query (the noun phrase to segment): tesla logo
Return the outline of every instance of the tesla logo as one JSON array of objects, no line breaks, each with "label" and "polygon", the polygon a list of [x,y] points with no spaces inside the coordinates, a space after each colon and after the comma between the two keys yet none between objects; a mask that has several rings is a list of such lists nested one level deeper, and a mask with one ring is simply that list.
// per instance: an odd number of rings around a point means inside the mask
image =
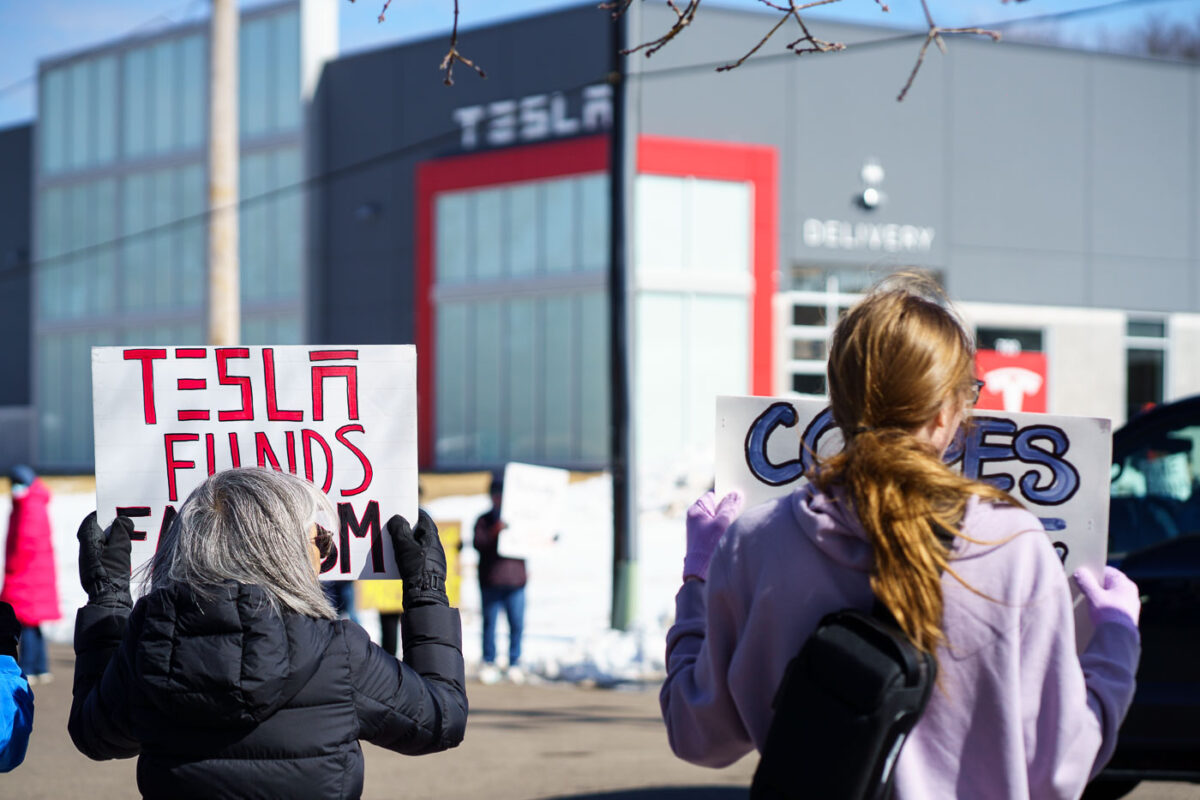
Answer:
[{"label": "tesla logo", "polygon": [[475,149],[482,142],[492,146],[500,146],[609,129],[612,123],[612,87],[606,84],[597,84],[583,88],[580,100],[572,100],[562,93],[540,94],[457,108],[451,114],[461,129],[461,146],[465,149]]},{"label": "tesla logo", "polygon": [[1047,358],[1043,352],[1002,352],[995,350],[978,350],[976,358],[977,373],[984,382],[977,408],[981,410],[1001,410],[1009,412],[1024,412],[1045,413],[1047,409]]},{"label": "tesla logo", "polygon": [[995,369],[984,374],[985,387],[988,392],[1001,394],[1003,410],[1017,412],[1022,411],[1025,397],[1037,394],[1043,383],[1042,375],[1024,368],[1014,366]]}]

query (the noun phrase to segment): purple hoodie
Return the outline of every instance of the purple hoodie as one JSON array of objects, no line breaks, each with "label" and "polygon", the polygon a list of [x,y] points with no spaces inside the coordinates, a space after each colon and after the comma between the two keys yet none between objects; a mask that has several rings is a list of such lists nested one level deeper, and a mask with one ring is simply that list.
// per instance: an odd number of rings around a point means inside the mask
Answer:
[{"label": "purple hoodie", "polygon": [[[978,545],[957,538],[950,568],[943,576],[945,641],[938,651],[939,681],[924,713],[904,747],[896,767],[896,798],[1076,798],[1113,753],[1117,731],[1132,699],[1141,638],[1133,625],[1101,623],[1083,655],[1076,654],[1072,604],[1064,571],[1037,518],[1023,509],[971,500],[962,527],[970,538],[1000,544]],[[806,484],[788,496],[747,510],[722,538],[713,557],[707,582],[686,581],[676,597],[677,617],[667,637],[667,677],[659,698],[671,745],[678,757],[705,766],[724,767],[764,744],[772,716],[771,702],[786,666],[825,613],[852,606],[868,612],[873,603],[868,577],[872,556],[866,537],[850,507]]]}]

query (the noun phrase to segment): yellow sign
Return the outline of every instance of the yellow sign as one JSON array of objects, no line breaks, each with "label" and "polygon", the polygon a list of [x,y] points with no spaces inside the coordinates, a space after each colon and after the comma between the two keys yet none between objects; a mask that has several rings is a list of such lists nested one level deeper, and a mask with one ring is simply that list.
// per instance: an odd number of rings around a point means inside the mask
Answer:
[{"label": "yellow sign", "polygon": [[[398,613],[403,610],[402,595],[402,580],[368,580],[357,582],[355,593],[360,609],[374,609],[384,613]],[[435,522],[447,561],[446,589],[450,604],[455,607],[459,606],[461,577],[459,573],[459,555],[461,544],[461,525],[457,520],[456,521]]]}]

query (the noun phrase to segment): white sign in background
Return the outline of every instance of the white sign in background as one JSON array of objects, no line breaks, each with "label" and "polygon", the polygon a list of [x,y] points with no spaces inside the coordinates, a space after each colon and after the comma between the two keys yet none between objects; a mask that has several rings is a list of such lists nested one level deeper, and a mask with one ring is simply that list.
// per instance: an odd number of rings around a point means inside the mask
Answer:
[{"label": "white sign in background", "polygon": [[[986,481],[1010,493],[1041,520],[1068,574],[1083,566],[1099,576],[1106,562],[1111,454],[1111,423],[1108,419],[996,411],[976,411],[963,439],[951,446],[946,459],[966,475]],[[835,454],[842,446],[841,432],[834,424],[825,401],[784,398],[722,396],[717,401],[715,490],[719,497],[737,488],[746,496],[746,508],[792,492],[818,457]],[[1091,636],[1085,613],[1075,614],[1081,646]]]},{"label": "white sign in background", "polygon": [[513,462],[505,466],[501,518],[507,525],[499,540],[499,552],[503,557],[528,558],[553,546],[560,531],[570,474],[567,470]]},{"label": "white sign in background", "polygon": [[151,559],[161,532],[192,491],[212,473],[236,466],[265,466],[305,477],[327,492],[340,518],[334,536],[336,551],[322,566],[322,580],[398,577],[390,543],[383,526],[397,512],[414,521],[417,517],[416,351],[412,346],[275,347],[98,347],[92,349],[95,444],[98,520],[106,527],[119,512],[134,519],[133,568]]}]

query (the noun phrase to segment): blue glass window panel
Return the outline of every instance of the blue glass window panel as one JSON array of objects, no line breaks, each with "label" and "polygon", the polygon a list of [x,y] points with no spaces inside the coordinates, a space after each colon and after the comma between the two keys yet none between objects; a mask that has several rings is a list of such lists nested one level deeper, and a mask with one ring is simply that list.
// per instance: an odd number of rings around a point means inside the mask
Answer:
[{"label": "blue glass window panel", "polygon": [[39,459],[44,463],[62,463],[61,449],[65,439],[62,430],[65,421],[62,407],[65,395],[64,376],[70,365],[65,362],[62,335],[41,334],[38,355],[38,401],[37,408],[39,432],[38,441]]},{"label": "blue glass window panel", "polygon": [[240,49],[239,54],[240,92],[239,115],[241,134],[245,137],[257,136],[267,132],[271,107],[269,79],[270,52],[270,20],[259,19],[243,24],[240,29]]},{"label": "blue glass window panel", "polygon": [[132,175],[125,180],[122,190],[123,250],[122,254],[123,296],[127,310],[140,311],[148,308],[150,295],[148,264],[150,258],[149,235],[142,232],[150,227],[149,207],[151,202],[149,179],[146,173]]},{"label": "blue glass window panel", "polygon": [[507,190],[506,204],[508,209],[507,242],[509,275],[517,278],[531,276],[538,272],[538,192],[535,184],[527,183],[514,186]]},{"label": "blue glass window panel", "polygon": [[59,173],[66,165],[66,136],[67,126],[66,69],[59,68],[47,71],[43,74],[39,96],[39,104],[37,125],[41,138],[42,166],[47,173]]},{"label": "blue glass window panel", "polygon": [[178,280],[181,308],[196,309],[203,307],[205,291],[205,269],[207,228],[205,219],[200,216],[205,209],[207,191],[204,166],[197,164],[182,168],[179,177],[179,200],[181,204],[181,219],[187,220],[180,225],[179,260],[179,271]]},{"label": "blue glass window panel", "polygon": [[473,304],[473,378],[475,450],[474,457],[478,463],[493,464],[501,462],[502,407],[499,401],[502,385],[503,328],[502,324],[501,303],[494,301],[481,301]]},{"label": "blue glass window panel", "polygon": [[603,174],[583,177],[578,180],[580,196],[580,252],[579,269],[583,271],[606,271],[609,263],[610,237],[609,229],[610,205],[608,176]]},{"label": "blue glass window panel", "polygon": [[685,186],[688,179],[664,176],[640,175],[636,182],[635,268],[637,272],[664,271],[681,271],[685,269]]},{"label": "blue glass window panel", "polygon": [[241,284],[243,295],[247,300],[260,301],[267,298],[269,292],[267,237],[271,230],[270,222],[271,216],[270,200],[263,197],[269,186],[270,154],[257,154],[244,157],[241,162],[240,185],[243,201],[239,234]]},{"label": "blue glass window panel", "polygon": [[77,61],[68,68],[68,92],[71,121],[68,165],[75,170],[88,166],[91,162],[91,146],[93,131],[92,113],[94,100],[91,79],[90,61]]},{"label": "blue glass window panel", "polygon": [[154,307],[161,309],[172,308],[175,304],[174,284],[176,275],[175,252],[175,240],[178,227],[174,224],[179,216],[174,183],[174,170],[161,170],[154,174],[153,224],[151,266],[154,279]]},{"label": "blue glass window panel", "polygon": [[117,234],[116,223],[117,198],[115,180],[110,178],[95,183],[93,204],[95,219],[94,242],[99,246],[91,255],[91,270],[88,303],[88,314],[112,313],[115,309],[116,277],[116,247],[113,241]]},{"label": "blue glass window panel", "polygon": [[475,207],[474,211],[475,227],[474,235],[475,263],[474,279],[479,280],[496,280],[504,274],[503,265],[504,245],[503,236],[505,211],[504,206],[504,190],[496,188],[474,192]]},{"label": "blue glass window panel", "polygon": [[541,230],[545,273],[552,274],[573,272],[576,268],[577,255],[575,247],[577,228],[576,182],[572,179],[557,179],[541,183],[543,219]]},{"label": "blue glass window panel", "polygon": [[176,81],[176,41],[170,40],[156,44],[153,49],[153,70],[152,74],[153,94],[152,116],[153,124],[153,150],[157,153],[171,152],[177,145],[178,135],[176,131],[177,125],[176,102],[179,93]]},{"label": "blue glass window panel", "polygon": [[38,259],[50,258],[65,250],[64,211],[63,207],[64,199],[63,188],[49,188],[42,192],[38,222],[39,235],[38,240]]},{"label": "blue glass window panel", "polygon": [[579,456],[582,460],[597,463],[609,461],[610,437],[609,309],[606,292],[597,291],[579,295],[579,409],[580,431]]},{"label": "blue glass window panel", "polygon": [[147,48],[139,48],[126,52],[123,63],[123,152],[126,157],[132,158],[144,155],[148,149],[148,124],[150,109],[150,97],[148,91],[149,54]]},{"label": "blue glass window panel", "polygon": [[115,56],[107,56],[95,61],[95,107],[96,115],[94,132],[95,162],[99,164],[108,164],[116,158],[117,110],[117,61]]},{"label": "blue glass window panel", "polygon": [[275,334],[275,343],[282,345],[299,345],[305,343],[300,318],[295,314],[284,314],[276,317]]},{"label": "blue glass window panel", "polygon": [[181,87],[178,104],[180,109],[180,131],[179,142],[182,148],[200,147],[206,139],[207,74],[206,38],[198,35],[185,37],[179,44],[181,57]]},{"label": "blue glass window panel", "polygon": [[435,423],[436,429],[436,456],[439,464],[464,464],[473,452],[469,439],[471,432],[468,421],[471,406],[468,380],[471,368],[469,347],[470,339],[470,321],[467,304],[446,302],[438,305],[436,320],[437,335],[436,340],[435,371],[437,382]]},{"label": "blue glass window panel", "polygon": [[270,252],[274,254],[274,266],[273,293],[277,299],[299,299],[303,278],[302,262],[304,246],[303,193],[299,185],[302,180],[302,160],[299,148],[278,149],[274,155],[274,173],[272,182],[276,192],[272,201],[274,208],[274,225]]},{"label": "blue glass window panel", "polygon": [[507,384],[507,400],[505,407],[507,438],[505,460],[533,461],[537,459],[539,453],[538,408],[538,332],[535,300],[529,298],[513,298],[506,305],[507,325],[503,371]]},{"label": "blue glass window panel", "polygon": [[569,296],[543,298],[544,324],[542,342],[543,396],[543,459],[551,463],[568,463],[574,454],[573,415],[573,389],[575,382],[574,373],[573,298]]},{"label": "blue glass window panel", "polygon": [[471,238],[468,234],[470,219],[469,195],[465,193],[447,193],[438,195],[435,203],[436,247],[435,284],[461,284],[467,280]]},{"label": "blue glass window panel", "polygon": [[300,72],[301,66],[299,44],[299,18],[297,12],[287,12],[274,17],[274,62],[275,81],[272,93],[275,102],[274,115],[275,130],[292,130],[298,127],[300,122]]}]

